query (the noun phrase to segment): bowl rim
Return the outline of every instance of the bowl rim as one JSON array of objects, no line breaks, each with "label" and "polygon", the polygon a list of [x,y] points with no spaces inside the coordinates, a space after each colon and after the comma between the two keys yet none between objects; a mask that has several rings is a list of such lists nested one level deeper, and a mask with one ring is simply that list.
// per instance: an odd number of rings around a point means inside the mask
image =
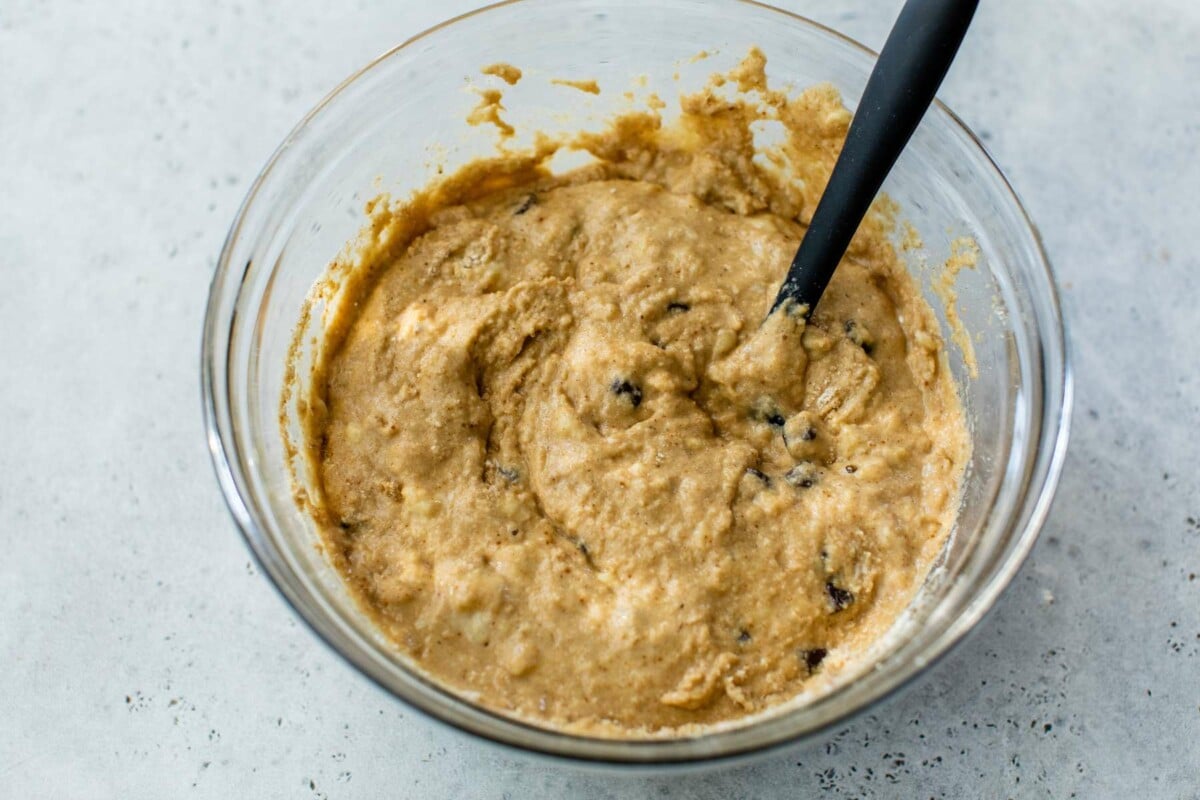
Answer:
[{"label": "bowl rim", "polygon": [[[1029,234],[1036,258],[1031,263],[1047,288],[1048,328],[1039,328],[1033,362],[1041,371],[1039,411],[1043,412],[1051,399],[1060,403],[1056,431],[1042,427],[1042,437],[1053,432],[1047,455],[1035,442],[1028,469],[1034,473],[1043,461],[1041,486],[1030,484],[1024,497],[1037,496],[1012,549],[951,624],[928,644],[921,664],[901,677],[887,681],[858,704],[802,732],[784,735],[770,741],[730,747],[716,753],[698,752],[683,754],[657,752],[681,743],[736,733],[745,728],[721,729],[695,736],[641,740],[609,739],[557,731],[492,711],[465,698],[411,670],[414,676],[446,697],[500,723],[532,732],[539,739],[555,738],[575,745],[590,743],[640,750],[642,754],[630,759],[598,754],[565,752],[561,746],[510,742],[470,720],[453,719],[424,698],[401,696],[383,680],[365,658],[346,652],[315,614],[311,614],[281,573],[286,567],[273,551],[263,547],[245,488],[238,441],[221,425],[222,403],[230,401],[218,391],[218,374],[223,363],[227,375],[230,365],[227,352],[218,352],[215,343],[219,334],[222,289],[235,272],[231,256],[250,208],[281,158],[312,121],[357,80],[399,52],[459,22],[511,6],[537,0],[501,0],[455,16],[423,30],[380,54],[337,84],[286,134],[251,184],[227,234],[209,287],[201,346],[201,395],[205,433],[212,465],[224,499],[257,566],[291,609],[323,644],[385,692],[435,722],[511,752],[531,754],[563,763],[641,770],[723,765],[767,756],[812,737],[884,703],[919,678],[978,628],[1028,557],[1039,536],[1054,499],[1066,458],[1073,412],[1074,384],[1073,353],[1063,320],[1060,291],[1040,232],[1013,186],[980,139],[953,110],[936,97],[932,105],[976,151]],[[783,15],[874,60],[878,53],[822,22],[757,0],[730,0],[735,3]],[[1046,399],[1048,346],[1061,356],[1060,395]],[[1009,525],[1021,524],[1017,517]]]}]

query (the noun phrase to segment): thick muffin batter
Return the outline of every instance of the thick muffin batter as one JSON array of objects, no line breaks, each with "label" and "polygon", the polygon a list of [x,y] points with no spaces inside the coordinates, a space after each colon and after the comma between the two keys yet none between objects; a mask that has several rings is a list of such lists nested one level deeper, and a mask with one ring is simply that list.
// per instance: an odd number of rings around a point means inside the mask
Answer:
[{"label": "thick muffin batter", "polygon": [[[953,522],[967,446],[964,424],[933,317],[889,243],[886,212],[867,222],[809,324],[783,312],[763,320],[844,137],[848,117],[833,90],[817,87],[791,99],[767,88],[756,51],[737,71],[684,102],[682,120],[664,129],[652,114],[626,116],[608,133],[577,138],[598,163],[557,178],[541,165],[561,143],[540,142],[539,152],[480,164],[403,204],[374,203],[371,229],[331,278],[341,296],[308,397],[309,452],[321,484],[311,509],[325,528],[328,552],[384,629],[433,678],[496,709],[556,727],[602,735],[669,735],[764,710],[829,677],[890,626],[922,580]],[[754,147],[753,122],[782,121],[787,139],[773,150]]]}]

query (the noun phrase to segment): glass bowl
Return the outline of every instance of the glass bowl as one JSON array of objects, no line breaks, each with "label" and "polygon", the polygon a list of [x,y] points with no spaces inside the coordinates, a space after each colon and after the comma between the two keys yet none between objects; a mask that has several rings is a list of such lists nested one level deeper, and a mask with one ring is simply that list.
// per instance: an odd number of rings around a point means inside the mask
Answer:
[{"label": "glass bowl", "polygon": [[[211,289],[203,338],[202,377],[208,443],[224,495],[263,571],[318,635],[372,680],[413,706],[462,730],[515,747],[584,761],[659,764],[707,761],[758,752],[808,735],[872,704],[913,677],[965,635],[995,602],[1031,548],[1047,513],[1065,452],[1070,416],[1071,381],[1056,288],[1037,234],[1016,196],[974,135],[942,104],[932,108],[884,187],[926,245],[905,255],[950,340],[950,327],[933,280],[955,236],[972,236],[980,249],[978,268],[961,273],[956,284],[958,313],[974,347],[976,375],[956,346],[949,357],[968,416],[973,444],[957,526],[935,568],[900,621],[839,683],[816,699],[697,736],[662,740],[614,740],[567,734],[503,717],[438,686],[415,669],[363,614],[317,547],[318,531],[293,500],[292,467],[302,482],[312,480],[284,440],[299,437],[294,396],[280,414],[288,350],[298,325],[302,325],[301,375],[312,358],[321,334],[321,313],[300,318],[310,288],[365,220],[364,203],[384,190],[401,197],[455,166],[494,152],[494,131],[465,125],[483,65],[505,60],[524,69],[526,78],[506,92],[507,119],[523,133],[597,127],[623,104],[623,90],[655,91],[668,102],[739,60],[753,44],[765,51],[771,81],[799,88],[830,81],[853,110],[875,59],[870,51],[824,26],[767,6],[736,0],[519,0],[482,9],[431,29],[382,56],[334,90],[287,137],[252,186],[225,243]],[[596,79],[604,90],[598,97],[551,84],[549,78]],[[713,55],[698,62],[689,59],[703,49]]]}]

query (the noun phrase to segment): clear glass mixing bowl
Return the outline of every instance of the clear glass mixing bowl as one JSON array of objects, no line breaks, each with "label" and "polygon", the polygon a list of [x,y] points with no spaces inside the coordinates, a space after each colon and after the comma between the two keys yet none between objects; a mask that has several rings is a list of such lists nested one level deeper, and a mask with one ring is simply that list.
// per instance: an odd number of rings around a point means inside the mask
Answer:
[{"label": "clear glass mixing bowl", "polygon": [[[421,675],[364,616],[317,548],[315,524],[296,506],[279,416],[286,357],[308,290],[364,221],[363,203],[383,190],[400,197],[435,178],[439,164],[450,168],[493,151],[494,131],[464,124],[476,98],[468,84],[485,82],[478,68],[502,60],[523,68],[526,78],[504,93],[509,119],[521,131],[593,128],[625,102],[620,96],[636,75],[668,101],[739,60],[753,44],[764,49],[770,80],[801,88],[820,81],[835,84],[853,109],[873,64],[872,52],[819,24],[763,5],[736,0],[522,0],[485,8],[427,31],[386,54],[339,86],[290,133],[253,185],[228,235],[212,285],[204,331],[202,377],[209,446],[224,495],[262,569],[317,634],[361,671],[398,697],[440,720],[488,739],[533,751],[588,761],[659,764],[711,760],[763,750],[812,733],[872,704],[913,677],[972,628],[996,600],[1030,550],[1049,507],[1065,452],[1070,414],[1071,381],[1056,288],[1035,229],[1009,185],[973,135],[944,105],[933,107],[884,187],[925,242],[924,261],[935,266],[946,259],[953,236],[972,236],[980,248],[979,268],[963,272],[957,282],[959,312],[974,347],[979,373],[972,377],[956,347],[950,359],[972,427],[973,447],[958,524],[938,566],[903,619],[847,679],[812,702],[729,729],[672,740],[624,741],[570,735],[508,719],[452,694]],[[941,301],[918,254],[908,254],[949,339]],[[604,90],[598,97],[549,83],[549,78],[595,78]],[[320,314],[304,323],[307,343],[320,339]],[[284,424],[297,436],[294,402],[285,409]],[[704,61],[688,62],[702,49],[715,54]]]}]

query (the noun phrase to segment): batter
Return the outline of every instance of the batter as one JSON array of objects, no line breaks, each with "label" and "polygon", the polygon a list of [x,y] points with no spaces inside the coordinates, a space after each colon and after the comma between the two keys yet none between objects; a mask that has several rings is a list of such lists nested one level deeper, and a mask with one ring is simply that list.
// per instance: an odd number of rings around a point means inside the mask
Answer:
[{"label": "batter", "polygon": [[[819,86],[792,97],[767,87],[762,54],[754,50],[738,68],[682,102],[681,119],[665,127],[655,114],[629,114],[609,130],[476,164],[401,204],[381,199],[371,206],[372,226],[330,276],[339,297],[307,402],[308,448],[321,484],[310,509],[324,528],[327,552],[385,631],[433,678],[493,709],[559,729],[605,736],[673,736],[768,709],[831,677],[892,624],[921,583],[953,524],[969,444],[934,317],[889,242],[891,210],[884,203],[868,218],[808,325],[788,312],[764,318],[838,152],[850,119],[833,89]],[[561,147],[585,148],[597,161],[581,170],[555,177],[544,164]],[[779,124],[784,136],[770,147],[754,143],[764,119]]]}]

